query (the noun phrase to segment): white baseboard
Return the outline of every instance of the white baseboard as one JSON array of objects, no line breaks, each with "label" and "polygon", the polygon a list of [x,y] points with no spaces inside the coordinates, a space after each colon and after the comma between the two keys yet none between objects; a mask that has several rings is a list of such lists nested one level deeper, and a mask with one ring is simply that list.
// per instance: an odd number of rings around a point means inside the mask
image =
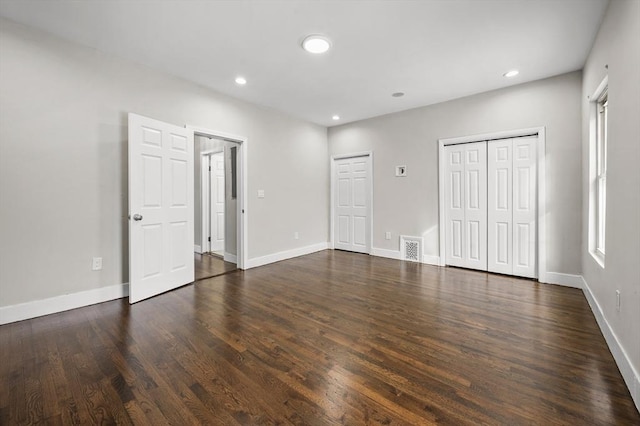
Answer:
[{"label": "white baseboard", "polygon": [[382,257],[387,258],[399,260],[401,260],[401,252],[398,250],[392,250],[377,248],[372,248],[370,254],[374,256]]},{"label": "white baseboard", "polygon": [[581,277],[583,291],[609,348],[612,354],[635,403],[636,408],[640,411],[640,373],[634,369],[630,358],[621,345],[615,333],[612,329],[607,321],[599,304],[590,289],[587,282]]},{"label": "white baseboard", "polygon": [[275,253],[268,255],[250,259],[249,258],[245,265],[245,269],[248,269],[261,266],[296,257],[328,249],[330,243],[325,242],[316,244],[285,251]]},{"label": "white baseboard", "polygon": [[569,287],[575,288],[582,289],[584,281],[581,275],[566,274],[562,273],[552,272],[546,272],[543,277],[539,277],[539,281],[544,283],[553,284]]},{"label": "white baseboard", "polygon": [[5,324],[42,316],[100,303],[121,298],[128,296],[128,283],[115,285],[58,296],[46,299],[33,301],[15,305],[0,307],[0,324]]},{"label": "white baseboard", "polygon": [[237,255],[226,252],[225,251],[223,257],[224,261],[237,264]]},{"label": "white baseboard", "polygon": [[194,245],[194,252],[200,254],[202,254],[202,249],[200,245]]},{"label": "white baseboard", "polygon": [[440,257],[438,256],[428,255],[424,254],[423,257],[423,263],[431,265],[440,266]]}]

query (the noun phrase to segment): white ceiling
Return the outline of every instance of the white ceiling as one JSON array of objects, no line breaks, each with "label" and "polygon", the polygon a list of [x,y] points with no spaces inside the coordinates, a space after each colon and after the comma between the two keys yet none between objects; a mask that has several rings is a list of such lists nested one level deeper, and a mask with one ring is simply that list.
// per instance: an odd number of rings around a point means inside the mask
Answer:
[{"label": "white ceiling", "polygon": [[[0,15],[94,48],[120,56],[195,82],[231,96],[276,109],[321,125],[330,126],[448,100],[581,69],[589,52],[608,0],[524,0],[300,1],[113,0],[109,1],[27,0],[0,0]],[[322,56],[306,53],[300,46],[302,39],[312,33],[324,34],[332,40],[333,48]],[[508,80],[501,75],[514,67],[521,71],[517,77]],[[242,87],[235,84],[234,77],[245,76],[249,83]],[[393,98],[391,93],[406,92],[405,97]],[[340,114],[340,122],[331,120],[333,114]]]}]

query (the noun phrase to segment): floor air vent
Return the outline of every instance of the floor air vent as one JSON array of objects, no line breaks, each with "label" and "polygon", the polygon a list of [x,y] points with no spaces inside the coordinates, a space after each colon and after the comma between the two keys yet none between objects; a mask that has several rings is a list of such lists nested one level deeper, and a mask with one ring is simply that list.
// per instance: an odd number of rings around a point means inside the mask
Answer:
[{"label": "floor air vent", "polygon": [[422,247],[423,243],[421,237],[401,236],[400,235],[401,255],[402,260],[417,262],[421,262],[422,256]]}]

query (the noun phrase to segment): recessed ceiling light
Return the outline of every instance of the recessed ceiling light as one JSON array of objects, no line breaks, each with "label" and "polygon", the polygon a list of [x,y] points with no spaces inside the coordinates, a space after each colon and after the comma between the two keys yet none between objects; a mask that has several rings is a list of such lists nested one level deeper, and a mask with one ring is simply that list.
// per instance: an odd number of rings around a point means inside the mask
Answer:
[{"label": "recessed ceiling light", "polygon": [[393,97],[401,97],[405,95],[405,93],[401,92],[396,92],[391,95]]},{"label": "recessed ceiling light", "polygon": [[517,70],[511,70],[502,75],[508,78],[514,77],[519,74],[519,71]]},{"label": "recessed ceiling light", "polygon": [[240,76],[236,78],[235,81],[238,85],[245,85],[247,82],[247,80],[243,77]]},{"label": "recessed ceiling light", "polygon": [[302,47],[308,52],[312,53],[317,54],[325,53],[331,47],[331,43],[326,37],[319,35],[309,35],[304,39],[302,43]]},{"label": "recessed ceiling light", "polygon": [[340,118],[340,116],[338,115],[333,115],[332,118],[334,120],[339,120]]}]

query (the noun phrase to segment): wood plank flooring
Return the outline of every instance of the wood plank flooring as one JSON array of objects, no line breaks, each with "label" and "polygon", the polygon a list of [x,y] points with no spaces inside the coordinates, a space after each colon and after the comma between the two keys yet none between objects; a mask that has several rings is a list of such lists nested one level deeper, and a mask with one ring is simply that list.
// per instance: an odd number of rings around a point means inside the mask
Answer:
[{"label": "wood plank flooring", "polygon": [[195,280],[197,281],[205,278],[209,278],[228,273],[237,269],[236,264],[224,261],[223,259],[215,255],[194,253],[195,268]]},{"label": "wood plank flooring", "polygon": [[176,424],[251,425],[268,424],[333,425],[337,424],[566,425],[639,425],[640,417],[581,291],[485,273],[430,266],[337,251],[325,251],[246,271],[239,271],[205,280],[131,306],[123,299],[0,327],[0,424]]}]

